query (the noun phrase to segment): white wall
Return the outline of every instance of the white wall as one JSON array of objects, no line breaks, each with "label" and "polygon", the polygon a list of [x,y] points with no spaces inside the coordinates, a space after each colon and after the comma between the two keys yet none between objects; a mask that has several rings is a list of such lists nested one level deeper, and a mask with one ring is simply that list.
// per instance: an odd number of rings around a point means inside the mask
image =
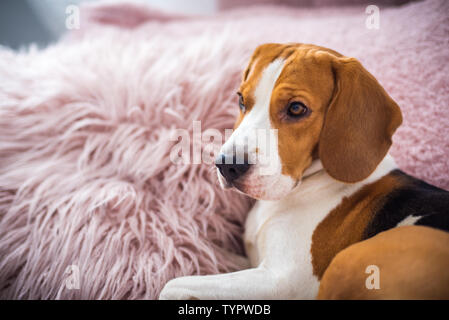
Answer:
[{"label": "white wall", "polygon": [[217,0],[144,0],[148,3],[153,6],[169,11],[181,13],[192,14],[210,14],[216,11],[218,7]]}]

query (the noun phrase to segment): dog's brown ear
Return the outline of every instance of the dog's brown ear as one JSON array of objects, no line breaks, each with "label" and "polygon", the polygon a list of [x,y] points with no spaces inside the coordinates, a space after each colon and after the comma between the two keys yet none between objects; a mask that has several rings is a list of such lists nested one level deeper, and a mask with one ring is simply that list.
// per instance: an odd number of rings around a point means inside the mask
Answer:
[{"label": "dog's brown ear", "polygon": [[391,146],[393,134],[402,121],[402,117],[400,109],[377,81],[355,58],[335,58],[333,60],[333,67],[336,83],[334,95],[328,108],[320,138],[319,147],[319,156],[323,166],[330,176],[338,180],[350,183],[363,180],[370,175],[385,156]]}]

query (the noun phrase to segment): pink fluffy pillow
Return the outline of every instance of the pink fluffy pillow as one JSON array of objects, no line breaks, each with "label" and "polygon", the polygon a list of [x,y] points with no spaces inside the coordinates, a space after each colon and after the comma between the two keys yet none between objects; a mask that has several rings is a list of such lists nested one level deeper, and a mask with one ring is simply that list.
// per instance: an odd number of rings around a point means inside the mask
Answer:
[{"label": "pink fluffy pillow", "polygon": [[[242,223],[251,204],[248,199],[219,189],[213,167],[205,164],[175,165],[168,158],[174,143],[170,138],[177,128],[183,128],[192,133],[193,120],[202,120],[202,128],[231,129],[237,110],[235,92],[243,69],[253,49],[263,42],[301,42],[322,45],[359,59],[377,78],[403,109],[404,123],[395,136],[392,153],[401,168],[440,187],[449,189],[449,114],[446,109],[449,103],[447,35],[449,31],[449,2],[433,0],[381,11],[380,30],[366,29],[364,8],[294,9],[271,7],[241,9],[203,18],[176,17],[139,6],[126,5],[126,15],[121,14],[120,5],[97,5],[82,12],[84,18],[81,29],[65,39],[43,50],[32,49],[20,53],[0,48],[0,298],[156,298],[166,281],[176,276],[230,271],[239,268],[225,257],[224,249],[241,254]],[[67,279],[78,274],[79,287],[68,286]]]}]

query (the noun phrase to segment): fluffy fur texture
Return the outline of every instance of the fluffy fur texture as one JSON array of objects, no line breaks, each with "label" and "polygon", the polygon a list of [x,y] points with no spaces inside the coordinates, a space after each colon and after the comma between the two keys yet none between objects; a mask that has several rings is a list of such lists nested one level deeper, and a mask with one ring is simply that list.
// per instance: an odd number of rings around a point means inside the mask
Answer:
[{"label": "fluffy fur texture", "polygon": [[[449,113],[448,62],[449,2],[434,0],[381,10],[380,30],[366,29],[364,7],[305,9],[266,7],[235,10],[204,18],[173,17],[142,7],[127,6],[125,19],[116,5],[99,5],[85,8],[81,29],[43,51],[33,48],[19,53],[0,48],[0,298],[156,298],[165,283],[173,277],[192,274],[207,274],[234,270],[238,267],[228,259],[222,249],[241,253],[241,225],[250,206],[250,201],[234,193],[220,191],[212,165],[174,165],[169,160],[170,149],[176,143],[169,139],[177,127],[192,130],[192,120],[202,120],[202,128],[231,128],[238,109],[235,93],[242,71],[253,49],[263,42],[304,42],[325,46],[357,58],[375,76],[402,108],[405,122],[395,135],[392,153],[402,170],[449,190]],[[71,290],[66,288],[67,268],[71,265],[79,266],[80,289]]]}]

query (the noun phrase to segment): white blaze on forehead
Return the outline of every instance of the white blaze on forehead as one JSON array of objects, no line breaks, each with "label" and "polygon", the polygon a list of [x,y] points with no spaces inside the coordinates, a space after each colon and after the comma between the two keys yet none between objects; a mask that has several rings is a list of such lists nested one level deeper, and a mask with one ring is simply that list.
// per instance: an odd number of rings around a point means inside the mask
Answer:
[{"label": "white blaze on forehead", "polygon": [[[236,151],[237,161],[241,161],[243,152],[247,152],[250,164],[254,164],[252,168],[243,178],[240,182],[243,186],[241,190],[248,195],[258,199],[273,200],[282,198],[292,190],[297,183],[295,180],[288,176],[282,174],[282,166],[278,151],[277,130],[272,129],[270,118],[270,103],[274,87],[283,69],[285,60],[283,59],[277,59],[266,66],[262,73],[258,82],[254,90],[254,104],[250,111],[249,110],[238,127],[222,147],[221,152],[227,156],[232,156]],[[263,134],[266,139],[260,139]]]},{"label": "white blaze on forehead", "polygon": [[284,59],[277,59],[266,67],[262,73],[254,91],[254,105],[250,111],[245,116],[243,120],[228,140],[223,146],[221,150],[224,154],[232,154],[234,147],[250,145],[254,150],[247,150],[251,158],[255,153],[255,147],[258,147],[259,152],[264,152],[264,146],[257,146],[253,140],[257,138],[257,129],[262,129],[267,130],[271,129],[270,117],[269,113],[271,96],[276,82],[283,69],[284,63]]},{"label": "white blaze on forehead", "polygon": [[255,102],[253,110],[264,109],[264,110],[268,116],[269,114],[270,101],[275,84],[281,73],[283,69],[284,65],[284,59],[277,59],[269,64],[263,72],[254,92]]}]

